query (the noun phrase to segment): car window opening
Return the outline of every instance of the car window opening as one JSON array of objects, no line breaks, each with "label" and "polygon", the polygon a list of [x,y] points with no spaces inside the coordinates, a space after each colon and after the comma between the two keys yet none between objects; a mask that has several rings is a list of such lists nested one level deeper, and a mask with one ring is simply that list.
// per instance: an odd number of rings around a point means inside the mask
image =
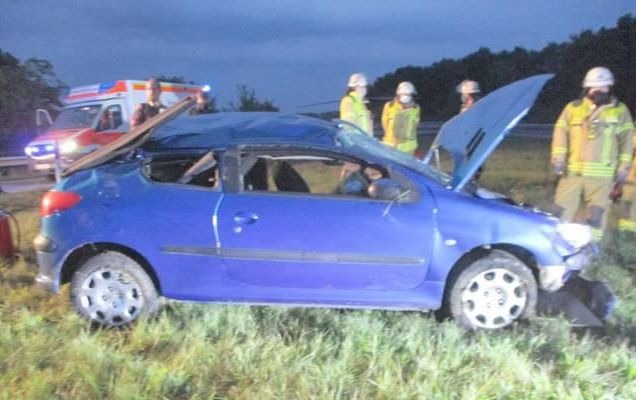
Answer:
[{"label": "car window opening", "polygon": [[243,179],[242,189],[247,192],[254,191],[293,193],[305,193],[315,195],[331,195],[354,196],[368,198],[367,190],[371,182],[383,178],[389,178],[388,174],[382,167],[367,164],[361,161],[345,160],[324,156],[289,154],[283,155],[261,154],[243,154],[240,168]]},{"label": "car window opening", "polygon": [[146,175],[153,181],[163,183],[176,183],[180,184],[211,188],[218,188],[220,184],[219,166],[217,156],[212,152],[208,152],[204,155],[183,155],[167,157],[155,157],[147,163],[145,170]]},{"label": "car window opening", "polygon": [[121,107],[120,105],[112,105],[104,109],[99,118],[99,121],[96,128],[96,132],[105,131],[120,129],[122,128],[123,123]]}]

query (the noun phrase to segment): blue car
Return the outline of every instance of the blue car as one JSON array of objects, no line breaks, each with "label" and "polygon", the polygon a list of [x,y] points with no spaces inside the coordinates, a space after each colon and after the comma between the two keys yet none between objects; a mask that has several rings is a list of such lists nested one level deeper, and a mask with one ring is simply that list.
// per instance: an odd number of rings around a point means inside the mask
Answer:
[{"label": "blue car", "polygon": [[191,116],[160,115],[156,126],[151,122],[69,166],[63,179],[42,198],[41,232],[34,241],[39,265],[38,283],[55,292],[69,282],[72,304],[80,315],[102,326],[120,326],[158,313],[163,299],[209,302],[406,310],[438,310],[468,329],[497,329],[534,316],[539,292],[557,290],[590,263],[594,246],[588,226],[565,223],[541,211],[529,209],[478,187],[471,178],[500,141],[526,113],[550,75],[539,75],[505,86],[479,101],[472,109],[450,120],[440,131],[430,155],[442,149],[453,157],[451,174],[380,143],[352,125],[340,121],[328,122],[303,116],[272,113],[225,113]]}]

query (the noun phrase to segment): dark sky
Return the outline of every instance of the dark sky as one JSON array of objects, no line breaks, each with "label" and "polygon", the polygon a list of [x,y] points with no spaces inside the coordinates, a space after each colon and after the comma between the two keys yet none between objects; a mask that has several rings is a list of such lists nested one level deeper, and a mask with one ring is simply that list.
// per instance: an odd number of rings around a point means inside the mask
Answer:
[{"label": "dark sky", "polygon": [[272,100],[284,111],[307,111],[295,107],[305,104],[339,99],[352,72],[364,72],[372,80],[405,65],[426,66],[443,58],[460,58],[484,46],[493,51],[510,50],[517,46],[537,50],[552,42],[562,42],[583,30],[614,26],[620,15],[636,12],[635,0],[492,0],[488,1],[454,0],[393,0],[389,1],[333,0],[206,1],[146,0],[134,1],[0,0],[0,47],[23,61],[32,56],[51,61],[58,77],[70,86],[120,79],[143,79],[152,75],[182,76],[198,83],[210,83],[221,107],[236,99],[238,84],[244,83],[255,89],[258,98]]}]

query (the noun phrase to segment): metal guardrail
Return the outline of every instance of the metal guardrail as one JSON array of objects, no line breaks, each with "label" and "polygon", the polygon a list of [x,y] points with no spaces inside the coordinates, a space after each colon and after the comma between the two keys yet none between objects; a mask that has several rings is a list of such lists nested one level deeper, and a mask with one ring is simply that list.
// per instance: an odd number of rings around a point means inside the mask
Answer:
[{"label": "metal guardrail", "polygon": [[25,156],[20,156],[18,157],[4,157],[0,158],[0,168],[9,167],[13,167],[24,166],[28,165],[29,162],[27,157]]},{"label": "metal guardrail", "polygon": [[[514,128],[511,134],[513,136],[544,138],[548,138],[551,136],[553,125],[551,124],[524,124],[522,123]],[[12,167],[27,166],[29,162],[27,156],[17,156],[15,157],[0,157],[0,168]],[[442,122],[422,122],[419,127],[418,132],[419,135],[433,135],[437,133],[443,124]]]},{"label": "metal guardrail", "polygon": [[[520,123],[512,131],[510,135],[520,137],[526,137],[542,139],[550,138],[552,134],[553,124]],[[422,122],[418,128],[418,135],[436,135],[443,124],[443,122]],[[381,130],[381,126],[377,128]]]}]

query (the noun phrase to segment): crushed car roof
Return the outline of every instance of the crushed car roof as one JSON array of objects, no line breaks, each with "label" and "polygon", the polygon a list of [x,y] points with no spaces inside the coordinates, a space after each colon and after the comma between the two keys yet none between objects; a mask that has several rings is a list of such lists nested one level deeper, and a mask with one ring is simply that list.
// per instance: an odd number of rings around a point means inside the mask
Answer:
[{"label": "crushed car roof", "polygon": [[255,113],[221,113],[196,116],[182,116],[160,127],[153,133],[144,147],[151,149],[205,148],[221,147],[228,144],[259,144],[263,143],[274,144],[300,144],[304,143],[319,145],[333,146],[338,128],[337,124],[301,115],[289,114],[253,112]]}]

